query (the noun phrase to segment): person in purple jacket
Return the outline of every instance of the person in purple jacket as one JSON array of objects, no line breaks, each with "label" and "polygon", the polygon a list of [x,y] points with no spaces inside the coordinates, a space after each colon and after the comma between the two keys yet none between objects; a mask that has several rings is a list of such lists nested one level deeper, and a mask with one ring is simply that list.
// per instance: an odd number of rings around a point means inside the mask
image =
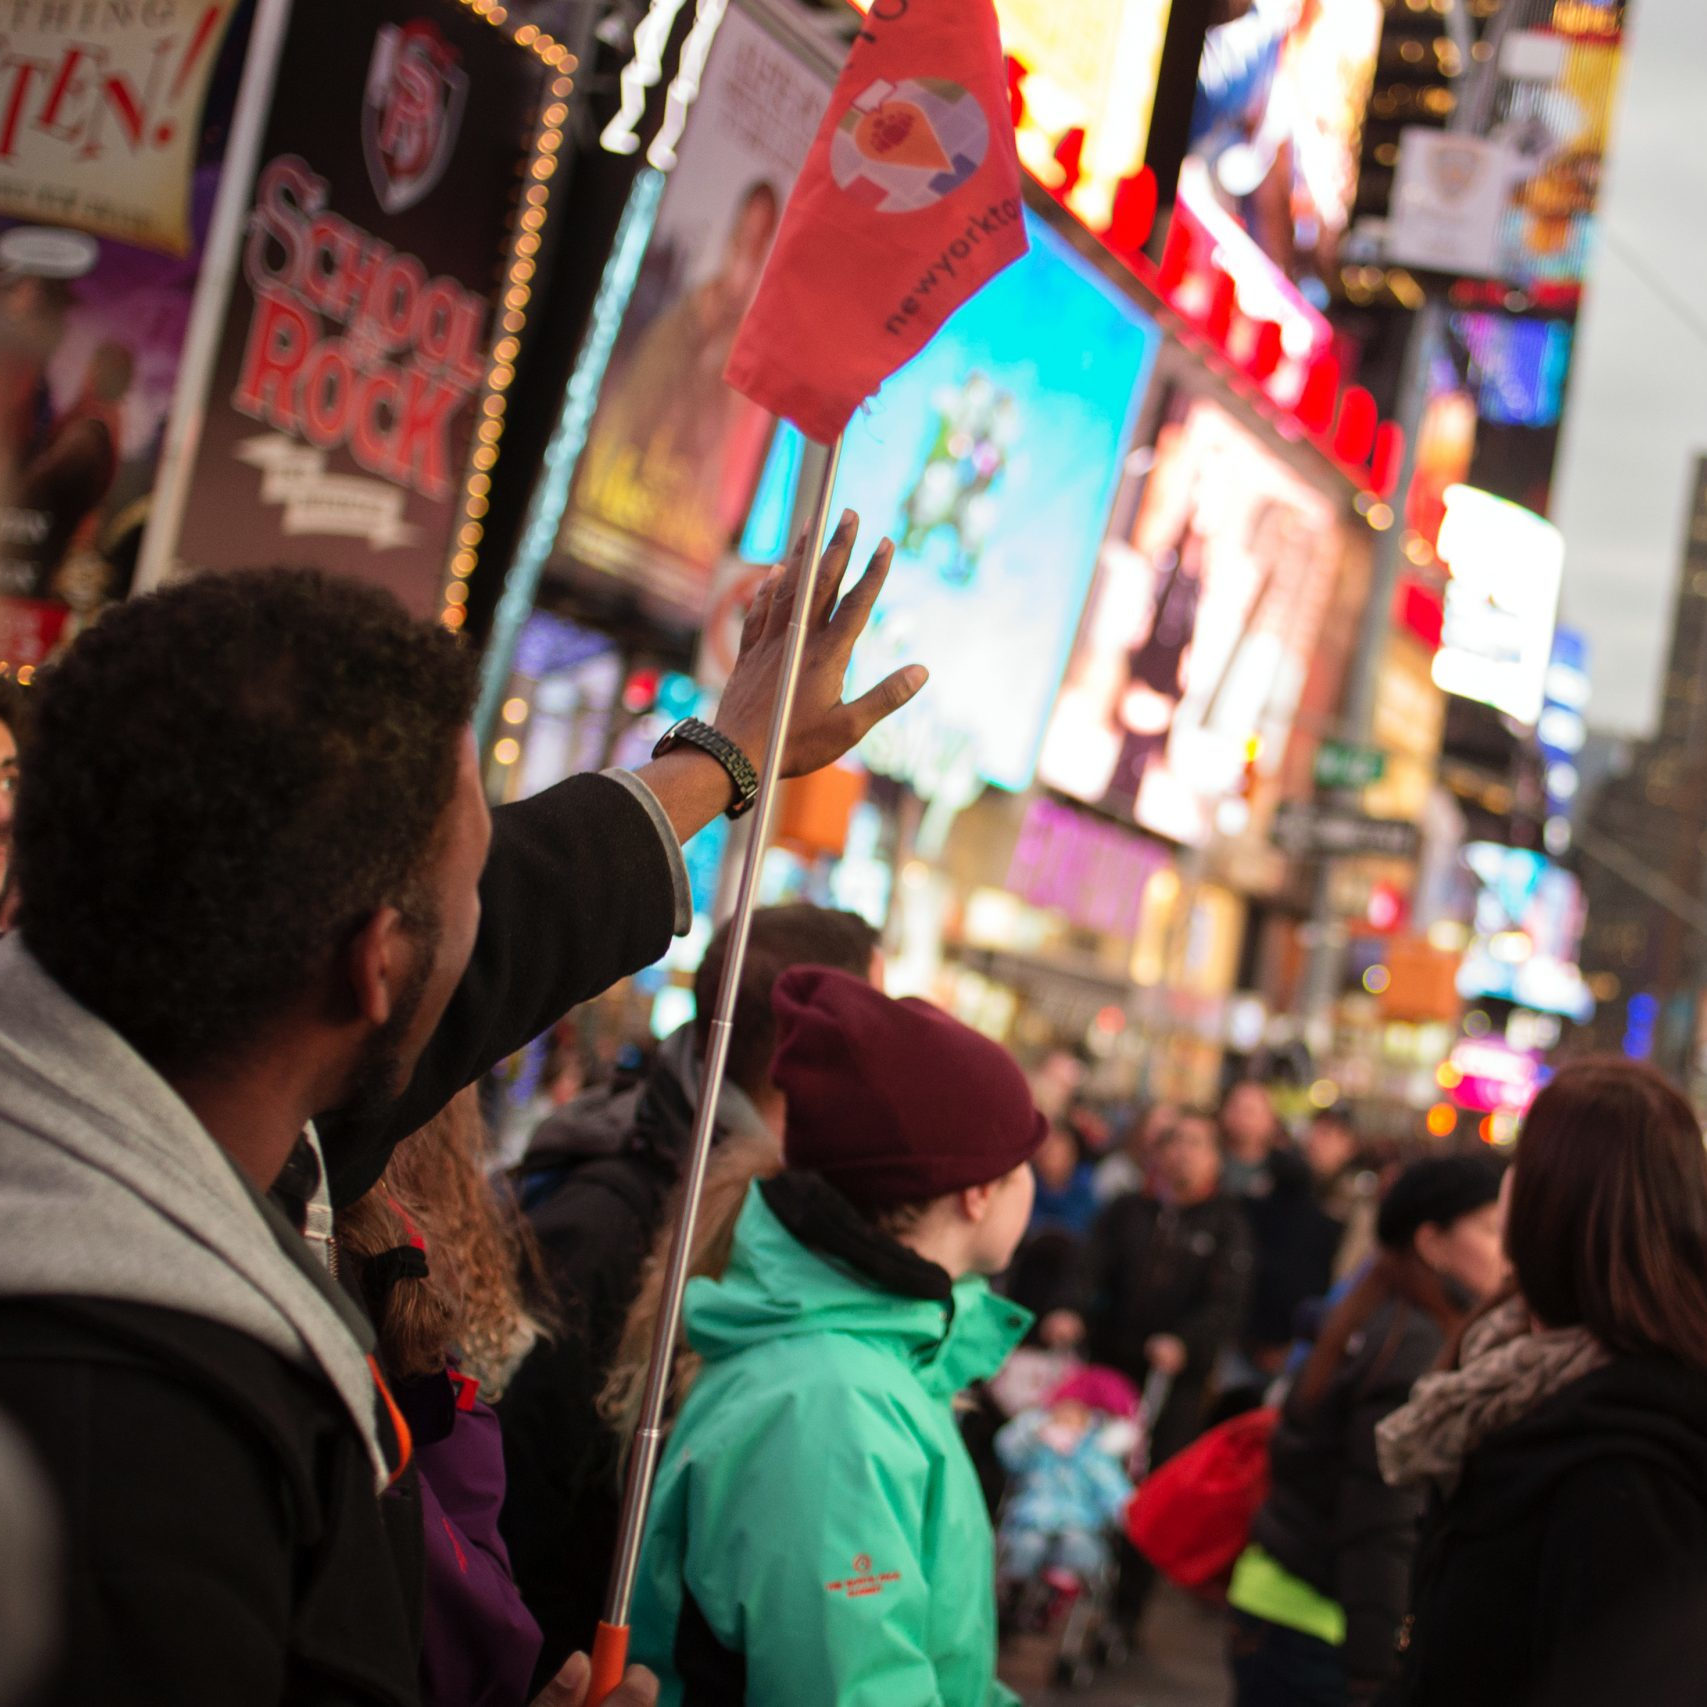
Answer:
[{"label": "person in purple jacket", "polygon": [[393,1490],[394,1522],[409,1522],[408,1505],[418,1496],[425,1589],[420,1678],[423,1707],[519,1707],[526,1702],[543,1637],[523,1603],[497,1526],[506,1488],[498,1417],[490,1407],[542,1333],[523,1300],[519,1277],[535,1257],[520,1216],[508,1215],[484,1175],[486,1136],[472,1087],[398,1150],[380,1183],[336,1219],[340,1272],[359,1288],[378,1332],[380,1366],[413,1440],[413,1484]]}]

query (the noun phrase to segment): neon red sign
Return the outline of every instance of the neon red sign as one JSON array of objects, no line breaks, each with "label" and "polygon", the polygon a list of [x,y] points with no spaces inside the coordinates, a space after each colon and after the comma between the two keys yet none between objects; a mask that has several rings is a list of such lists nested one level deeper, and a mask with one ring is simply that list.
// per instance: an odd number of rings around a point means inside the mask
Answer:
[{"label": "neon red sign", "polygon": [[[1153,171],[1146,165],[1122,180],[1113,193],[1109,219],[1100,225],[1079,220],[1185,323],[1188,335],[1239,390],[1274,418],[1282,433],[1309,440],[1361,488],[1385,499],[1395,491],[1404,449],[1401,430],[1392,422],[1381,422],[1369,392],[1343,385],[1331,327],[1238,225],[1207,196],[1192,197],[1187,168],[1159,265],[1143,253],[1158,218],[1158,193]],[[1055,179],[1034,175],[1056,202],[1073,214],[1086,143],[1084,130],[1069,130],[1054,152]],[[1008,62],[1011,107],[1016,129],[1026,125],[1029,68],[1010,54]]]}]

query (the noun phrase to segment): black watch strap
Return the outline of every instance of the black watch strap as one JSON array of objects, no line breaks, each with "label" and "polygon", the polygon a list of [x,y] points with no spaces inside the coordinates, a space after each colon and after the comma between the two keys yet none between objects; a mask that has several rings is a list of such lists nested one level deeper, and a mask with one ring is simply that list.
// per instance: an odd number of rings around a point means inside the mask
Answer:
[{"label": "black watch strap", "polygon": [[715,728],[696,718],[688,718],[677,723],[664,734],[655,747],[653,755],[655,759],[683,747],[693,747],[716,759],[726,772],[735,790],[735,800],[726,813],[730,819],[738,819],[750,811],[757,799],[759,779],[754,766],[739,746]]}]

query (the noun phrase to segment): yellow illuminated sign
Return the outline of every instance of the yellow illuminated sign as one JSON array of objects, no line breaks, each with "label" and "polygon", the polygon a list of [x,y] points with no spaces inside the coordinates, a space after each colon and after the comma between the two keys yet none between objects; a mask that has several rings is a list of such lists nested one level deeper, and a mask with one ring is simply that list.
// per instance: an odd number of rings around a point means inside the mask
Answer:
[{"label": "yellow illuminated sign", "polygon": [[1066,193],[1066,205],[1088,228],[1099,232],[1109,227],[1118,186],[1143,168],[1171,0],[996,0],[1005,52],[1025,69],[1020,91],[1026,110],[1015,133],[1021,162],[1047,187],[1059,191],[1068,177],[1055,155],[1074,130],[1084,133],[1078,180]]}]

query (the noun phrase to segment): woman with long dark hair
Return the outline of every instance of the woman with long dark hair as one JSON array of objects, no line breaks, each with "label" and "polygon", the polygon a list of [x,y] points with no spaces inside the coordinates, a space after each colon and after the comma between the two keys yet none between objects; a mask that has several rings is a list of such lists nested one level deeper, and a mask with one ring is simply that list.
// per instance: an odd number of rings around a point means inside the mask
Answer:
[{"label": "woman with long dark hair", "polygon": [[1328,1318],[1283,1411],[1271,1444],[1271,1490],[1231,1581],[1232,1659],[1239,1707],[1335,1707],[1375,1699],[1396,1670],[1395,1643],[1408,1601],[1409,1575],[1423,1503],[1420,1493],[1386,1487],[1376,1463],[1376,1427],[1406,1399],[1474,1308],[1499,1291],[1504,1274],[1499,1218],[1500,1169],[1480,1155],[1424,1159],[1399,1176],[1381,1207],[1377,1227],[1379,1250],[1363,1277]]},{"label": "woman with long dark hair", "polygon": [[1695,1111],[1660,1073],[1615,1058],[1567,1067],[1539,1095],[1521,1131],[1511,1183],[1506,1239],[1517,1291],[1466,1329],[1454,1367],[1420,1382],[1413,1400],[1380,1429],[1381,1463],[1390,1483],[1434,1489],[1436,1501],[1419,1555],[1402,1685],[1394,1698],[1410,1707],[1692,1707],[1707,1700],[1707,1153]]}]

